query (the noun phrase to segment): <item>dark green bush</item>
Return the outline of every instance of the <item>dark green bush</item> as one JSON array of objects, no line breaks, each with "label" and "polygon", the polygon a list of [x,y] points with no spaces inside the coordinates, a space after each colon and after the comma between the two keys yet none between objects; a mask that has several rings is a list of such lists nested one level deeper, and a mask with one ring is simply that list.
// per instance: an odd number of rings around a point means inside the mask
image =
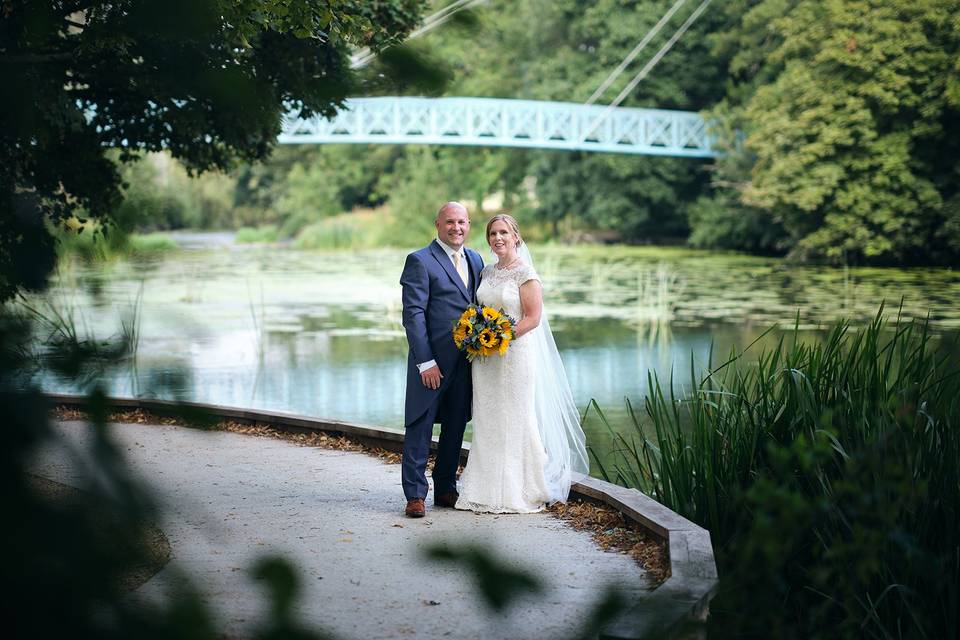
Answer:
[{"label": "dark green bush", "polygon": [[749,364],[740,352],[692,383],[689,392],[678,396],[652,374],[645,409],[655,431],[654,441],[644,436],[637,416],[634,436],[618,436],[621,447],[603,471],[610,480],[636,487],[711,531],[721,576],[721,590],[711,609],[710,637],[836,638],[841,637],[912,638],[960,638],[960,475],[960,366],[955,359],[956,345],[936,344],[924,322],[886,322],[882,309],[870,325],[857,329],[840,322],[817,344],[787,338]]}]

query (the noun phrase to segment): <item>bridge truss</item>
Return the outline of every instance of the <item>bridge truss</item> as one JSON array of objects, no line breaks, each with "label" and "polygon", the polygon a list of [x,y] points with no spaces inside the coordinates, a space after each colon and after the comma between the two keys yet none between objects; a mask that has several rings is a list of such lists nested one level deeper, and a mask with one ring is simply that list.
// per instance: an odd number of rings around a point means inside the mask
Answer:
[{"label": "bridge truss", "polygon": [[350,99],[345,107],[333,120],[286,118],[278,142],[286,144],[320,144],[353,143],[457,145],[533,148],[612,153],[709,158],[719,155],[714,149],[703,118],[695,112],[651,109],[619,108],[608,110],[602,106],[590,106],[572,103],[482,98],[440,98],[383,97]]}]

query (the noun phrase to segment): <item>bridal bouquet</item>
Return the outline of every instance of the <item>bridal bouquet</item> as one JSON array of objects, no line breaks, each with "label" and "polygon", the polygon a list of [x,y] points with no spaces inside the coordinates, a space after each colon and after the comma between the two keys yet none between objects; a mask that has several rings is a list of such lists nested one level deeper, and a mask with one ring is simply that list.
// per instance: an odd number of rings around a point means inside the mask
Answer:
[{"label": "bridal bouquet", "polygon": [[468,360],[472,362],[475,358],[491,356],[495,354],[503,355],[514,338],[513,329],[513,320],[502,310],[496,310],[491,307],[484,306],[470,305],[456,322],[453,328],[453,338],[458,349],[465,352]]}]

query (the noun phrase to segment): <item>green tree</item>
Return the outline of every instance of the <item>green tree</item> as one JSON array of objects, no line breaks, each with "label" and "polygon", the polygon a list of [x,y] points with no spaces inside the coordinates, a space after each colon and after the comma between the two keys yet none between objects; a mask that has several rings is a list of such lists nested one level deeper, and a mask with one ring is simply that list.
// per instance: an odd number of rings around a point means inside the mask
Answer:
[{"label": "green tree", "polygon": [[370,208],[381,204],[387,199],[380,189],[382,176],[391,173],[398,158],[403,155],[402,147],[390,145],[282,145],[264,162],[241,165],[233,174],[235,206],[223,228],[275,224],[283,227],[285,236],[295,234],[306,225],[318,222],[324,218],[357,208]]},{"label": "green tree", "polygon": [[[512,3],[494,0],[477,9],[477,19],[462,26],[435,30],[417,46],[450,68],[448,95],[584,102],[671,5],[672,1],[623,2],[619,0],[600,0],[587,4],[571,0]],[[523,180],[528,175],[536,178],[533,218],[554,226],[562,219],[571,219],[579,227],[615,230],[623,239],[632,241],[687,234],[687,209],[709,186],[702,162],[667,158],[494,150],[489,153],[509,159],[485,165],[502,167],[496,179],[475,172],[470,160],[465,160],[460,172],[476,182],[504,192],[508,206],[523,207],[527,195]],[[724,14],[707,12],[626,100],[624,106],[700,109],[711,106],[724,95],[724,59],[713,56],[705,35],[721,26]],[[608,104],[636,70],[662,45],[689,10],[685,10],[649,45],[645,53],[597,103]],[[461,157],[468,155],[462,148],[453,150]]]},{"label": "green tree", "polygon": [[422,0],[349,0],[332,4],[318,0],[68,0],[54,3],[6,0],[0,12],[0,70],[7,90],[0,106],[0,214],[0,301],[21,288],[41,288],[54,261],[53,241],[45,226],[45,218],[58,225],[80,208],[92,215],[108,218],[121,201],[121,176],[106,151],[120,148],[120,162],[132,161],[140,151],[167,150],[192,173],[228,168],[234,157],[249,161],[264,158],[275,144],[282,115],[290,109],[302,116],[332,115],[355,84],[348,56],[351,47],[368,46],[376,50],[401,40],[419,20]]},{"label": "green tree", "polygon": [[[391,213],[389,227],[383,235],[385,243],[400,246],[409,246],[428,241],[435,232],[433,225],[434,215],[443,203],[452,200],[465,200],[474,213],[488,195],[501,191],[511,191],[515,187],[505,182],[508,175],[521,180],[524,173],[509,170],[513,161],[523,156],[523,152],[504,153],[499,149],[419,146],[402,147],[402,156],[398,159],[391,172],[382,175],[376,188],[378,193],[388,195]],[[482,242],[482,230],[478,238],[475,225],[473,243]],[[479,224],[475,216],[474,225]]]},{"label": "green tree", "polygon": [[320,219],[332,216],[341,212],[341,205],[338,186],[324,170],[323,166],[318,163],[305,167],[298,163],[293,166],[284,183],[286,190],[276,204],[276,209],[282,224],[280,231],[282,236],[291,237],[307,225]]},{"label": "green tree", "polygon": [[743,18],[715,41],[718,52],[737,50],[729,66],[736,83],[728,95],[726,108],[743,123],[744,140],[731,142],[736,153],[725,161],[732,174],[738,173],[733,165],[750,168],[739,172],[742,182],[734,188],[740,204],[764,211],[772,226],[781,224],[788,235],[787,247],[795,257],[840,262],[900,263],[953,262],[960,256],[949,202],[958,194],[960,105],[957,88],[957,57],[960,52],[960,4],[955,0],[871,0],[849,1],[764,0],[736,5]]},{"label": "green tree", "polygon": [[741,109],[730,109],[728,104],[724,103],[712,111],[711,127],[722,155],[709,168],[711,189],[688,207],[688,220],[690,229],[689,244],[697,248],[728,250],[732,249],[767,255],[784,255],[792,244],[781,222],[766,210],[745,204],[742,199],[742,192],[749,183],[749,176],[756,157],[743,146],[740,133],[747,125]]},{"label": "green tree", "polygon": [[690,199],[701,193],[702,163],[688,159],[666,158],[642,159],[628,156],[574,153],[543,154],[534,169],[537,180],[538,218],[557,227],[561,220],[572,219],[589,228],[610,230],[622,241],[660,240],[686,237],[688,232],[686,217]]}]

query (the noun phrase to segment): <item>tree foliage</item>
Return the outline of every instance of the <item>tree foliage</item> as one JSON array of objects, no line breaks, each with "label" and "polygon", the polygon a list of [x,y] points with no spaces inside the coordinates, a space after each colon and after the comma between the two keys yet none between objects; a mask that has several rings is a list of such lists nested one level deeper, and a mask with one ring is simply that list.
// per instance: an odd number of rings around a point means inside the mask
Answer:
[{"label": "tree foliage", "polygon": [[739,23],[715,39],[718,50],[732,52],[730,70],[735,83],[724,104],[742,122],[745,139],[723,163],[743,180],[737,187],[739,205],[762,210],[770,226],[781,223],[788,236],[786,247],[794,256],[840,262],[904,263],[949,262],[960,257],[950,205],[958,192],[960,103],[957,99],[957,61],[960,50],[960,4],[954,0],[869,0],[851,1],[759,0],[727,9],[743,13]]},{"label": "tree foliage", "polygon": [[[408,147],[399,148],[397,163],[389,167],[367,163],[360,154],[353,155],[370,173],[384,173],[373,192],[389,201],[395,231],[388,235],[395,242],[420,242],[438,202],[460,197],[478,205],[491,196],[502,196],[504,205],[519,216],[523,224],[540,223],[557,230],[559,220],[571,221],[576,228],[610,230],[606,235],[628,241],[686,237],[688,208],[707,189],[709,177],[702,162],[676,159],[456,147]],[[450,79],[446,95],[495,97],[584,102],[610,71],[672,4],[666,0],[624,3],[617,0],[603,0],[585,6],[572,0],[513,3],[495,0],[477,7],[474,19],[448,24],[412,44],[413,51],[439,66]],[[707,14],[624,104],[628,105],[696,109],[713,105],[723,93],[723,63],[712,59],[705,36],[722,16]],[[328,180],[342,184],[344,167],[323,169]],[[375,89],[400,93],[414,92],[404,85],[385,87],[370,80]],[[668,28],[648,47],[650,56],[669,36]],[[610,89],[600,102],[611,100],[630,74]],[[364,77],[373,78],[382,68],[374,64]],[[699,62],[692,69],[688,62],[692,57]]]},{"label": "tree foliage", "polygon": [[[348,48],[367,45],[376,50],[399,42],[418,18],[420,0],[320,3],[306,0],[176,1],[108,3],[78,0],[44,7],[21,1],[2,5],[0,63],[13,99],[0,106],[0,143],[11,160],[0,169],[4,187],[0,299],[20,285],[41,286],[52,263],[53,244],[36,210],[55,223],[75,212],[114,213],[120,221],[143,220],[142,228],[276,225],[286,235],[324,227],[335,213],[388,204],[391,242],[416,242],[439,201],[457,197],[479,204],[496,196],[528,226],[557,237],[577,229],[633,243],[685,238],[693,246],[789,256],[799,260],[888,264],[951,264],[960,260],[960,61],[960,0],[728,0],[711,6],[622,104],[629,106],[699,110],[708,115],[724,156],[712,164],[694,160],[504,149],[347,146],[284,148],[264,164],[286,109],[330,115],[347,95],[413,94],[454,95],[583,102],[674,2],[670,0],[490,1],[474,8],[471,19],[451,22],[404,47],[393,47],[355,77],[346,66]],[[146,150],[168,152],[191,174],[241,161],[224,179],[205,182],[203,194],[171,182],[163,189],[141,188],[137,171],[119,167],[102,151],[116,146],[122,165]],[[693,4],[682,9],[597,103],[606,104],[690,12]],[[428,76],[409,74],[426,61],[435,67]],[[120,216],[117,207],[123,192],[131,201]]]},{"label": "tree foliage", "polygon": [[95,216],[110,216],[121,200],[121,173],[106,151],[120,148],[120,162],[130,161],[141,151],[167,150],[192,173],[227,168],[235,157],[249,162],[264,158],[274,146],[284,113],[332,115],[356,84],[348,65],[350,47],[368,46],[375,50],[400,40],[418,23],[422,0],[350,0],[334,3],[311,0],[65,0],[58,2],[4,0],[0,14],[0,70],[7,90],[0,106],[0,210],[5,223],[0,234],[0,300],[10,297],[19,287],[42,287],[53,260],[53,243],[44,222],[59,224],[81,209]]},{"label": "tree foliage", "polygon": [[[424,43],[452,68],[451,95],[498,97],[583,103],[674,2],[670,1],[624,2],[620,0],[599,0],[586,5],[575,0],[552,1],[536,0],[521,3],[489,2],[479,13],[478,28],[435,32]],[[610,230],[625,241],[638,241],[687,235],[687,209],[709,185],[702,162],[652,157],[550,152],[527,152],[524,173],[536,178],[534,219],[554,225],[564,218],[584,228]],[[625,101],[623,106],[701,110],[714,104],[723,95],[723,60],[712,58],[705,35],[718,26],[719,14],[706,14]],[[674,27],[667,26],[648,46],[642,57],[606,91],[596,104],[608,104],[646,60],[668,39]],[[515,185],[517,198],[524,197],[522,181],[504,176],[502,183]]]},{"label": "tree foliage", "polygon": [[[529,152],[525,174],[536,177],[536,219],[552,223],[562,219],[590,228],[615,230],[623,240],[640,241],[685,234],[694,246],[738,249],[817,261],[888,264],[955,263],[960,257],[957,229],[960,140],[960,3],[956,0],[731,0],[712,5],[625,101],[623,105],[704,110],[711,116],[724,156],[705,173],[703,163],[660,158]],[[534,0],[517,5],[492,2],[480,11],[476,30],[437,30],[423,43],[451,68],[450,94],[583,102],[672,3],[666,1],[626,2],[615,0],[545,2]],[[693,8],[683,8],[598,102],[604,105]]]}]

